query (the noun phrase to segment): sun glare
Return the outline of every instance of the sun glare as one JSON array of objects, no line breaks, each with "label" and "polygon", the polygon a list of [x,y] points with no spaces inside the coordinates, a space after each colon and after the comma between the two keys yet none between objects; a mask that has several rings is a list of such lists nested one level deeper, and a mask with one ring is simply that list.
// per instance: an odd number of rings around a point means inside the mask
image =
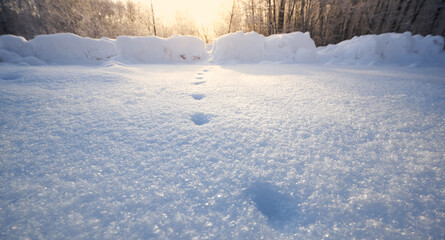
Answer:
[{"label": "sun glare", "polygon": [[[216,20],[220,13],[225,7],[229,6],[232,0],[153,0],[153,4],[155,8],[155,13],[158,17],[162,17],[173,21],[178,13],[188,16],[195,21],[197,26],[209,26]],[[151,0],[144,0],[149,1]]]}]

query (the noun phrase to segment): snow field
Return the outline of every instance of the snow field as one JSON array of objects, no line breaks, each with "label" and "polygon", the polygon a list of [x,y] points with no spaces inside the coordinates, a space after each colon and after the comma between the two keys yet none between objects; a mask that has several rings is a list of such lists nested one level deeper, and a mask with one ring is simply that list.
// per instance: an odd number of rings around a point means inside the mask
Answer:
[{"label": "snow field", "polygon": [[116,61],[99,67],[47,66],[40,67],[0,65],[0,192],[0,239],[119,239],[342,239],[355,238],[400,239],[443,239],[445,235],[443,199],[444,159],[445,71],[440,68],[346,67],[274,64],[244,65],[150,65],[126,66]]},{"label": "snow field", "polygon": [[292,63],[350,64],[367,65],[380,65],[445,66],[444,39],[440,36],[427,36],[413,35],[409,32],[401,34],[389,33],[378,35],[367,35],[344,41],[339,44],[316,48],[314,42],[308,33],[297,32],[286,34],[273,35],[268,37],[252,32],[248,33],[238,32],[223,36],[215,40],[213,46],[206,45],[199,38],[188,36],[174,36],[167,39],[155,37],[138,37],[122,36],[114,40],[105,38],[99,39],[82,38],[73,34],[66,33],[49,35],[42,35],[28,41],[21,37],[6,35],[0,36],[0,61],[9,63],[29,65],[59,64],[98,65],[111,61],[117,61],[125,63],[148,63],[152,64],[167,63],[203,63],[208,62],[222,64],[271,62]]}]

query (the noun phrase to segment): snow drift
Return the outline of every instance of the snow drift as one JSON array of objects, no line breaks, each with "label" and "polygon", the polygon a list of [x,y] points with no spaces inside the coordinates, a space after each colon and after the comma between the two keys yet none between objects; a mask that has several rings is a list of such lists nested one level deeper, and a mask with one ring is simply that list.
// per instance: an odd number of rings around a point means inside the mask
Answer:
[{"label": "snow drift", "polygon": [[97,39],[83,38],[73,34],[65,33],[64,34],[46,35],[40,35],[30,41],[31,47],[36,57],[46,62],[67,63],[76,62],[93,61],[109,59],[117,54],[113,42],[102,39]]},{"label": "snow drift", "polygon": [[25,38],[11,35],[2,35],[0,38],[0,62],[17,63],[25,63],[33,65],[39,65],[44,64],[44,62],[36,58],[30,44]]},{"label": "snow drift", "polygon": [[133,63],[167,63],[190,62],[201,60],[206,56],[205,45],[200,39],[190,36],[174,36],[167,39],[155,37],[131,37],[125,36],[119,37],[115,40],[105,38],[97,39],[85,38],[69,33],[59,33],[61,34],[41,35],[29,41],[21,37],[6,35],[0,36],[0,59],[5,62],[14,63],[27,63],[32,65],[49,63],[64,64],[89,64],[97,62],[102,62],[110,59]]},{"label": "snow drift", "polygon": [[135,37],[121,36],[116,39],[116,44],[118,52],[123,59],[132,61],[133,62],[152,63],[193,62],[204,59],[206,56],[205,43],[196,37],[188,36],[176,36],[166,39],[155,37]]},{"label": "snow drift", "polygon": [[237,32],[237,33],[225,35],[219,38],[214,41],[214,45],[212,50],[212,54],[215,60],[220,62],[225,61],[254,62],[261,61],[264,57],[264,53],[265,37],[261,35],[254,32],[246,33],[241,32]]},{"label": "snow drift", "polygon": [[313,62],[315,59],[315,53],[316,47],[314,42],[310,37],[309,33],[296,32],[288,34],[280,34],[267,37],[254,32],[245,33],[241,32],[237,32],[237,33],[225,35],[215,40],[212,53],[213,57],[216,62],[249,62],[274,61],[297,62],[301,63],[308,62]]},{"label": "snow drift", "polygon": [[418,35],[412,35],[409,31],[402,34],[389,33],[378,35],[366,35],[347,40],[335,45],[330,45],[318,48],[317,55],[318,61],[324,63],[329,62],[333,63],[372,64],[393,64],[402,65],[415,64],[434,61],[437,58],[444,60],[443,47],[444,49],[444,38],[440,36],[433,36],[429,35],[425,37]]},{"label": "snow drift", "polygon": [[216,63],[256,63],[266,61],[293,63],[317,63],[395,65],[445,65],[444,38],[440,36],[427,36],[413,35],[409,32],[401,34],[395,33],[389,33],[378,35],[367,35],[347,40],[335,45],[329,45],[325,47],[316,47],[309,33],[296,32],[287,34],[280,34],[267,37],[254,32],[245,33],[239,32],[225,35],[215,40],[212,49],[208,52],[209,46],[206,46],[202,40],[191,36],[174,36],[170,38],[120,36],[116,40],[105,38],[97,39],[85,38],[72,34],[66,33],[38,36],[28,41],[22,37],[7,35],[0,36],[0,62],[37,65],[50,64],[96,64],[110,60],[128,63],[191,63],[208,59]]},{"label": "snow drift", "polygon": [[73,63],[75,64],[109,59],[112,57],[117,55],[116,49],[113,42],[105,39],[97,39],[83,38],[73,34],[67,33],[60,33],[62,34],[40,35],[29,41],[27,41],[23,38],[9,35],[0,36],[0,58],[7,62],[17,63],[22,61],[31,64],[57,63],[68,64]]}]

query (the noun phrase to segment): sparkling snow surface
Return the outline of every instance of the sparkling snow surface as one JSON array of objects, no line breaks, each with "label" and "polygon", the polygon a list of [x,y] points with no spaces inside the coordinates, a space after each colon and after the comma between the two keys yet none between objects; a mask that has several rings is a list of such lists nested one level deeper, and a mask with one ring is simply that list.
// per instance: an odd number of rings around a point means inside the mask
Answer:
[{"label": "sparkling snow surface", "polygon": [[288,65],[269,64],[249,65],[127,65],[108,63],[102,67],[70,66],[43,66],[39,67],[0,65],[0,239],[7,239],[349,239],[445,239],[445,69],[396,67]]}]

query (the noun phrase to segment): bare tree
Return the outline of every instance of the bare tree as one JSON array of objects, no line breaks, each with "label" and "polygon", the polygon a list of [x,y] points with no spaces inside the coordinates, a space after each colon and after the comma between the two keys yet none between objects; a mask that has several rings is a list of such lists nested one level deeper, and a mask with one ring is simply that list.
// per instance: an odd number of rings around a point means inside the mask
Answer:
[{"label": "bare tree", "polygon": [[280,0],[278,15],[277,32],[279,33],[283,33],[284,27],[284,20],[285,8],[286,0]]},{"label": "bare tree", "polygon": [[156,25],[155,16],[153,4],[153,1],[151,0],[150,4],[151,4],[152,21],[153,26],[154,36],[157,36]]},{"label": "bare tree", "polygon": [[233,0],[232,4],[232,8],[230,13],[230,17],[228,29],[227,33],[230,33],[232,29],[232,26],[234,18],[235,13],[236,3],[237,3],[236,0]]}]

